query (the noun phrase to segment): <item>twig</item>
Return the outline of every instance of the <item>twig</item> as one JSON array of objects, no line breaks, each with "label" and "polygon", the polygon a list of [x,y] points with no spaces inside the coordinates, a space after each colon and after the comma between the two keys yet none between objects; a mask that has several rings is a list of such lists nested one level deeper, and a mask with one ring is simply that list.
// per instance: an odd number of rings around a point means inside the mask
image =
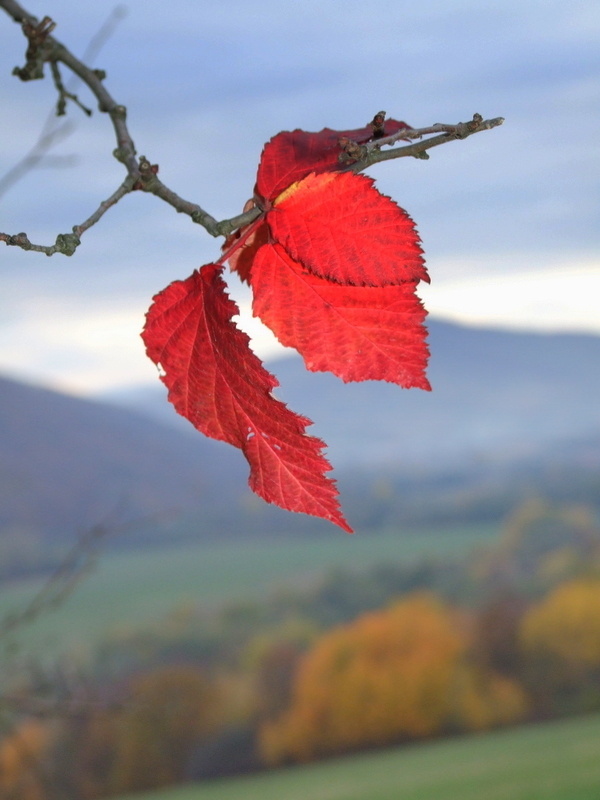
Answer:
[{"label": "twig", "polygon": [[[56,157],[50,158],[47,154],[53,146],[67,137],[75,130],[75,124],[71,122],[64,122],[56,128],[56,109],[53,107],[45,122],[37,141],[26,155],[0,178],[0,198],[27,173],[40,166],[64,166],[73,163],[73,157]],[[117,25],[127,12],[123,6],[117,6],[112,11],[98,31],[89,42],[82,57],[84,63],[92,62],[115,31]],[[70,94],[79,80],[75,75],[67,84],[67,89]]]},{"label": "twig", "polygon": [[0,620],[0,639],[24,625],[31,622],[46,611],[59,605],[71,594],[75,587],[81,580],[93,567],[96,561],[99,541],[108,534],[108,529],[100,525],[96,525],[83,533],[69,551],[58,567],[49,577],[27,605],[18,611],[7,614]]},{"label": "twig", "polygon": [[45,129],[40,135],[39,139],[26,155],[0,178],[0,198],[27,173],[36,167],[41,165],[46,158],[46,154],[54,145],[63,140],[73,132],[75,126],[69,122],[65,122],[58,127],[51,130]]},{"label": "twig", "polygon": [[[26,54],[27,62],[23,68],[17,68],[15,72],[23,80],[32,80],[43,76],[43,62],[54,64],[61,62],[86,84],[96,97],[100,111],[108,114],[112,122],[117,143],[113,155],[125,166],[130,180],[130,190],[141,189],[157,196],[172,205],[178,212],[187,214],[195,222],[201,225],[213,236],[225,235],[248,221],[248,215],[241,215],[219,222],[198,204],[185,200],[170,189],[154,175],[150,177],[145,171],[147,159],[137,159],[135,145],[128,128],[126,108],[116,102],[103,84],[104,73],[89,68],[49,33],[52,29],[50,20],[45,19],[41,24],[14,0],[0,0],[0,5],[14,20],[23,24],[24,32],[30,43]],[[27,249],[52,255],[57,252],[70,256],[79,243],[74,241],[71,234],[60,234],[55,244],[47,246],[31,244],[25,234],[12,235],[2,233],[0,241]],[[89,219],[98,218],[103,215],[93,214]],[[66,247],[64,241],[65,235],[68,239]],[[254,215],[250,213],[249,218],[253,219]]]},{"label": "twig", "polygon": [[64,116],[66,113],[67,100],[71,100],[88,116],[92,116],[92,111],[81,103],[77,96],[65,88],[62,79],[58,65],[54,61],[51,64],[51,70],[54,82],[59,95],[56,107],[56,116]]},{"label": "twig", "polygon": [[[228,219],[218,221],[198,204],[182,198],[157,177],[158,167],[143,156],[138,159],[134,142],[128,128],[126,107],[116,102],[103,84],[105,74],[100,70],[92,70],[51,35],[55,23],[46,17],[40,23],[14,0],[0,0],[0,6],[16,21],[21,23],[29,42],[25,66],[14,71],[22,80],[31,80],[43,77],[44,63],[50,63],[59,96],[57,112],[64,113],[67,98],[81,105],[74,94],[64,89],[57,64],[62,63],[87,85],[97,99],[99,110],[110,116],[117,143],[113,154],[127,170],[127,177],[109,199],[102,202],[83,224],[74,226],[71,233],[58,235],[53,245],[36,245],[31,243],[25,233],[14,234],[0,233],[0,243],[50,255],[57,253],[72,255],[80,244],[80,235],[91,227],[114,205],[133,190],[140,190],[153,194],[203,227],[212,237],[225,236],[257,219],[263,211],[255,208]],[[403,130],[392,136],[383,136],[385,113],[379,111],[372,123],[374,141],[363,145],[347,141],[342,144],[341,160],[347,162],[347,170],[359,172],[377,163],[405,156],[428,158],[427,150],[452,140],[466,137],[502,124],[503,118],[485,121],[477,113],[471,122],[452,125],[436,124],[427,128]],[[382,146],[390,146],[401,140],[420,138],[433,133],[438,135],[423,141],[383,151]]]},{"label": "twig", "polygon": [[73,227],[73,235],[79,239],[82,234],[91,227],[98,222],[105,213],[123,197],[131,191],[134,182],[131,176],[127,176],[121,185],[107,200],[103,201],[90,217],[82,223]]},{"label": "twig", "polygon": [[0,639],[20,628],[24,624],[31,622],[47,611],[55,608],[67,599],[81,580],[95,567],[101,544],[108,536],[135,530],[145,524],[167,519],[175,510],[159,513],[153,513],[128,521],[117,523],[111,522],[111,517],[120,511],[117,506],[106,522],[98,523],[80,533],[76,540],[30,601],[20,609],[0,617]]},{"label": "twig", "polygon": [[[447,124],[437,123],[431,126],[419,129],[407,128],[387,137],[377,139],[362,145],[347,141],[342,142],[342,153],[340,158],[347,161],[354,160],[355,162],[348,166],[348,171],[359,172],[377,163],[407,156],[423,159],[429,159],[427,151],[435,147],[457,139],[464,139],[476,133],[491,129],[503,124],[504,120],[502,117],[486,120],[479,114],[475,114],[470,122],[453,124]],[[388,150],[382,151],[381,146],[392,145],[399,141],[410,139],[418,139],[433,133],[439,134],[423,141]]]}]

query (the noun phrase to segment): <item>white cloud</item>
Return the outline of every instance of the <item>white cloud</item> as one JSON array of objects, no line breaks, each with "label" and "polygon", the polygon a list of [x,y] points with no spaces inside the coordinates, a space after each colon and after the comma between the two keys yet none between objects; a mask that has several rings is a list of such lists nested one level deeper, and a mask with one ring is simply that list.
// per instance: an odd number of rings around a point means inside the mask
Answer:
[{"label": "white cloud", "polygon": [[[108,71],[107,86],[129,109],[130,127],[139,150],[161,166],[161,176],[175,190],[219,217],[236,214],[251,194],[261,144],[280,129],[362,125],[380,107],[415,124],[464,119],[474,112],[507,117],[505,127],[433,151],[430,162],[403,159],[373,170],[382,188],[412,214],[422,235],[433,283],[423,291],[432,312],[463,321],[523,327],[599,330],[597,307],[599,254],[597,140],[599,98],[597,35],[600,17],[596,0],[536,0],[520,1],[430,0],[411,4],[374,0],[368,6],[316,0],[294,3],[266,0],[257,6],[238,0],[220,6],[206,0],[173,0],[169,5],[128,0],[129,13],[96,62]],[[154,379],[155,371],[144,355],[138,333],[151,296],[172,279],[183,278],[219,252],[219,243],[154,199],[137,192],[113,209],[86,237],[73,259],[49,258],[0,247],[0,369],[84,391]],[[123,173],[110,154],[114,146],[108,118],[97,112],[91,121],[71,108],[78,131],[56,151],[80,156],[75,170],[39,172],[29,176],[3,200],[0,231],[28,231],[33,241],[47,242],[83,219],[115,188]],[[49,80],[23,85],[9,73],[23,58],[24,42],[19,30],[0,10],[0,175],[34,140],[56,95]],[[50,14],[58,23],[56,35],[80,53],[112,7],[62,0],[25,2],[36,15]],[[242,325],[254,334],[260,355],[273,353],[273,344],[249,313],[247,292],[232,289],[242,308]]]},{"label": "white cloud", "polygon": [[0,371],[30,381],[38,380],[48,385],[76,393],[87,393],[122,384],[132,384],[152,381],[157,371],[145,356],[140,334],[144,317],[126,308],[107,310],[81,309],[67,302],[45,300],[42,304],[30,303],[27,313],[22,313],[13,325],[0,327]]},{"label": "white cloud", "polygon": [[[600,296],[600,257],[583,263],[566,262],[543,271],[524,268],[520,271],[503,274],[497,270],[474,280],[470,278],[449,279],[421,288],[419,293],[430,313],[464,323],[511,328],[553,331],[574,331],[600,334],[600,315],[597,310]],[[454,264],[444,264],[444,272],[452,276]]]}]

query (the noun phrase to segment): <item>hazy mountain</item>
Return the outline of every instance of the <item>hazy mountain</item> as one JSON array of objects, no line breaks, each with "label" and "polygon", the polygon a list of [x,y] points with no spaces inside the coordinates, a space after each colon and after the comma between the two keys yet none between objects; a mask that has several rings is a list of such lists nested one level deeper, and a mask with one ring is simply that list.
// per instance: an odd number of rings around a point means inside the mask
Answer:
[{"label": "hazy mountain", "polygon": [[42,528],[72,534],[74,529],[108,519],[115,521],[202,504],[209,511],[219,504],[219,488],[230,469],[239,480],[245,470],[234,460],[223,459],[218,445],[199,436],[195,439],[128,410],[98,402],[93,402],[6,379],[0,379],[0,530],[16,525],[25,530]]},{"label": "hazy mountain", "polygon": [[[527,456],[559,442],[600,433],[600,337],[589,335],[521,333],[464,327],[437,321],[429,322],[431,356],[428,375],[434,391],[402,390],[393,385],[370,381],[358,384],[346,384],[328,373],[307,373],[299,356],[281,359],[266,365],[281,380],[277,395],[296,411],[309,417],[316,423],[308,430],[328,442],[330,458],[336,468],[371,465],[413,470],[415,465],[446,468],[466,461]],[[133,388],[111,395],[110,399],[180,428],[181,432],[197,435],[190,425],[175,414],[167,402],[164,387],[157,383],[156,387]]]},{"label": "hazy mountain", "polygon": [[[279,396],[297,411],[316,420],[311,432],[326,440],[341,490],[343,505],[353,523],[372,526],[393,521],[502,513],[526,487],[553,480],[558,492],[586,485],[593,496],[599,495],[600,409],[600,337],[514,333],[462,327],[431,321],[431,393],[372,382],[349,386],[330,375],[306,373],[299,358],[283,359],[270,365],[281,381]],[[91,524],[167,511],[185,511],[195,535],[237,535],[251,531],[322,531],[330,525],[307,517],[291,515],[264,504],[247,490],[247,465],[238,450],[208,440],[172,411],[162,386],[127,389],[97,401],[85,400],[5,379],[0,381],[0,535],[4,542],[22,542],[28,530],[57,539]]]}]

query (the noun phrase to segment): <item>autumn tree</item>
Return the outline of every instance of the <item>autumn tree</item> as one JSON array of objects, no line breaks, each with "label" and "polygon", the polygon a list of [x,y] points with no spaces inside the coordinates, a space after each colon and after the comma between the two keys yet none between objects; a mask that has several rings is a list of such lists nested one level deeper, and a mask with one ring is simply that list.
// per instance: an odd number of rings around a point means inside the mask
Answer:
[{"label": "autumn tree", "polygon": [[298,350],[310,371],[331,371],[345,381],[386,380],[402,386],[429,389],[426,373],[427,357],[425,312],[415,290],[420,281],[429,280],[416,227],[408,213],[378,191],[372,179],[359,173],[377,163],[407,156],[426,159],[431,148],[501,125],[502,118],[487,120],[477,113],[469,122],[414,128],[379,111],[365,127],[340,132],[326,128],[316,134],[298,130],[276,134],[263,148],[252,198],[234,218],[218,221],[198,203],[181,197],[158,177],[158,165],[139,155],[129,128],[127,109],[111,96],[102,70],[89,68],[52,35],[56,24],[47,17],[39,21],[14,0],[0,0],[0,7],[21,26],[27,41],[25,64],[13,70],[21,81],[40,80],[49,70],[58,94],[57,113],[64,114],[69,105],[82,105],[78,97],[64,88],[63,70],[73,72],[90,90],[100,112],[108,116],[116,139],[114,154],[125,171],[122,183],[83,220],[45,246],[32,242],[26,233],[0,232],[0,242],[26,251],[71,256],[77,251],[86,232],[135,190],[154,195],[216,237],[226,237],[221,254],[183,280],[176,280],[154,297],[142,335],[148,355],[160,368],[174,408],[204,434],[241,449],[250,466],[250,488],[263,498],[286,509],[322,517],[351,532],[340,509],[335,484],[327,475],[331,468],[323,453],[323,442],[305,433],[310,421],[289,409],[272,394],[278,383],[249,348],[249,338],[233,323],[239,309],[229,297],[223,275],[226,262],[253,291],[253,311],[284,344]]},{"label": "autumn tree", "polygon": [[581,506],[559,506],[538,498],[531,498],[515,510],[505,522],[502,538],[496,547],[489,548],[475,564],[474,571],[480,581],[488,586],[495,586],[502,592],[519,592],[539,594],[560,582],[581,573],[600,553],[600,529],[591,510]]},{"label": "autumn tree", "polygon": [[324,634],[302,660],[296,676],[290,708],[276,719],[264,725],[261,732],[261,746],[264,759],[272,764],[288,761],[301,761],[358,748],[429,736],[447,730],[481,729],[518,720],[527,712],[525,694],[513,681],[472,667],[465,658],[469,639],[463,619],[429,593],[417,593],[381,611],[365,614],[353,622]]},{"label": "autumn tree", "polygon": [[288,705],[290,700],[294,678],[303,654],[317,637],[317,628],[314,623],[298,618],[291,618],[268,633],[259,635],[250,642],[244,657],[245,666],[254,677],[255,718],[260,721],[274,718],[283,712]]},{"label": "autumn tree", "polygon": [[600,709],[600,579],[596,577],[582,577],[571,580],[560,585],[530,609],[523,619],[520,629],[520,642],[524,656],[527,660],[527,676],[532,692],[536,697],[541,713],[547,714]]},{"label": "autumn tree", "polygon": [[486,670],[491,670],[508,677],[519,677],[521,664],[519,637],[520,624],[527,609],[527,601],[522,595],[512,592],[506,591],[494,595],[477,611],[474,621],[472,651],[475,661]]},{"label": "autumn tree", "polygon": [[184,778],[189,760],[195,746],[218,728],[221,702],[217,687],[195,667],[182,665],[159,668],[134,680],[131,687],[131,697],[119,720],[119,729],[115,745],[113,773],[113,790],[121,791],[149,789],[176,782]]}]

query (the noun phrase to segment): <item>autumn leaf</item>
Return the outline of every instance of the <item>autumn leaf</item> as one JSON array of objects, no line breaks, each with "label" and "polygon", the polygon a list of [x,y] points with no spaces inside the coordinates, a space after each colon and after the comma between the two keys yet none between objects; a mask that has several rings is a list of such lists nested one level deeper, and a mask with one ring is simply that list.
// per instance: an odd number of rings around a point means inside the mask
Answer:
[{"label": "autumn leaf", "polygon": [[283,246],[290,256],[316,275],[343,284],[381,286],[408,281],[428,280],[416,229],[410,217],[390,199],[377,191],[371,178],[351,173],[311,173],[307,177],[291,186],[275,200],[267,218],[272,238]]},{"label": "autumn leaf", "polygon": [[253,268],[254,312],[275,334],[282,344],[295,348],[302,355],[309,371],[331,371],[345,381],[384,380],[408,387],[430,388],[425,372],[428,354],[423,323],[425,312],[415,293],[415,282],[404,282],[396,286],[376,287],[341,286],[313,275],[292,259],[279,244],[263,246],[258,250]]},{"label": "autumn leaf", "polygon": [[165,371],[161,378],[169,390],[169,399],[177,411],[207,436],[234,445],[242,450],[250,465],[250,488],[264,499],[285,509],[307,513],[328,519],[350,533],[350,528],[339,510],[335,483],[324,475],[332,468],[322,454],[323,442],[305,433],[309,420],[294,413],[271,394],[278,383],[249,348],[249,339],[231,320],[240,311],[226,293],[220,265],[207,264],[184,281],[175,281],[153,299],[142,335],[148,356]]},{"label": "autumn leaf", "polygon": [[[256,185],[256,193],[266,200],[273,200],[292,184],[312,173],[343,170],[346,166],[339,158],[341,152],[339,144],[340,139],[347,139],[360,144],[364,144],[373,138],[373,126],[369,125],[360,129],[341,131],[326,128],[318,132],[308,132],[301,130],[281,132],[271,139],[264,147],[259,166]],[[389,119],[384,122],[384,132],[387,136],[409,127],[406,123]]]},{"label": "autumn leaf", "polygon": [[321,452],[324,443],[304,433],[310,421],[294,413],[271,395],[277,382],[250,350],[248,337],[231,322],[238,309],[225,292],[220,263],[226,261],[253,290],[253,311],[285,345],[296,348],[310,371],[330,371],[345,381],[384,380],[406,387],[430,388],[425,372],[428,357],[424,310],[415,290],[420,280],[428,280],[418,233],[409,214],[375,188],[373,179],[347,171],[348,161],[341,159],[340,139],[360,145],[378,136],[393,134],[407,125],[378,115],[371,125],[353,131],[281,132],[264,147],[259,166],[254,197],[244,208],[260,211],[254,221],[227,237],[219,263],[206,265],[185,281],[176,281],[154,298],[143,335],[149,357],[162,367],[172,405],[204,434],[240,447],[250,464],[250,487],[263,498],[286,509],[323,517],[350,531],[340,511],[334,482],[324,476],[331,468]]}]

